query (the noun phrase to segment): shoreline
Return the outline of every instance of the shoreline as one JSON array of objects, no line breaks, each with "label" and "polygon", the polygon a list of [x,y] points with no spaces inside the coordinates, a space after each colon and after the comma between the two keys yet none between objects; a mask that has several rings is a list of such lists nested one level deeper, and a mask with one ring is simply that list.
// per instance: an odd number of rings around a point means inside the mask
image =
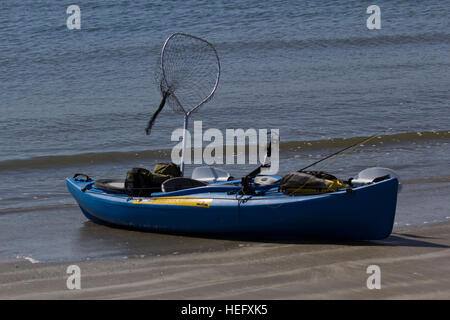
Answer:
[{"label": "shoreline", "polygon": [[[328,242],[322,241],[258,242],[244,243],[235,248],[216,251],[118,260],[100,260],[58,263],[35,263],[23,260],[0,260],[0,299],[450,299],[450,222],[443,222],[438,224],[397,229],[388,239],[368,242]],[[67,290],[66,283],[68,276],[65,269],[73,263],[81,268],[81,290]],[[366,285],[367,278],[371,275],[366,272],[368,265],[379,265],[381,272],[381,289],[369,290]]]}]

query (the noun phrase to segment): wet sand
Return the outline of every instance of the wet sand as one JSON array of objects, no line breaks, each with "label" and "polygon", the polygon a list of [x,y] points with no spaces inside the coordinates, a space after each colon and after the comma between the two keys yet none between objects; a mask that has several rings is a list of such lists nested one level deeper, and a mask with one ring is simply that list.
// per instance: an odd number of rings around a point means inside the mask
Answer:
[{"label": "wet sand", "polygon": [[[435,225],[398,230],[384,241],[336,243],[311,241],[285,242],[243,242],[235,248],[210,252],[138,258],[110,261],[89,261],[76,263],[81,269],[81,290],[68,290],[66,286],[66,268],[72,263],[33,263],[23,260],[0,261],[0,299],[7,299],[450,299],[450,222]],[[367,267],[374,264],[381,268],[381,289],[369,290],[365,284],[369,276],[366,272]]]}]

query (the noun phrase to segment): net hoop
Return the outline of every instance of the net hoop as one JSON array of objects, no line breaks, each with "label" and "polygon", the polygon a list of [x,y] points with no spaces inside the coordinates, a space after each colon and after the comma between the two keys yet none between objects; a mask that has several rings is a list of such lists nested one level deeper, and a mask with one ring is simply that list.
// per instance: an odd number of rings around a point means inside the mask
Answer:
[{"label": "net hoop", "polygon": [[[172,99],[174,99],[177,105],[178,105],[185,115],[189,115],[212,98],[218,86],[220,77],[221,69],[219,57],[215,48],[211,43],[199,37],[184,33],[174,33],[165,40],[162,48],[160,61],[162,76],[162,80],[167,88]],[[215,82],[213,87],[211,91],[208,96],[195,106],[187,111],[182,105],[175,93],[170,91],[170,86],[166,79],[165,64],[164,66],[166,48],[169,41],[177,36],[181,36],[197,40],[202,42],[208,46],[214,52],[218,67]]]}]

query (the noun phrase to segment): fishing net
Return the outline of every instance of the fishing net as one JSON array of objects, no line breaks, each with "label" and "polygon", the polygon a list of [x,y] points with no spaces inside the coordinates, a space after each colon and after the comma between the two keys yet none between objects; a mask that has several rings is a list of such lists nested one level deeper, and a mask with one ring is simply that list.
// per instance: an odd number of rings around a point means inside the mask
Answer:
[{"label": "fishing net", "polygon": [[220,64],[218,55],[213,45],[207,41],[191,35],[180,33],[175,33],[168,37],[164,43],[159,61],[157,67],[156,78],[159,89],[163,98],[161,102],[160,106],[150,121],[146,131],[149,133],[158,113],[161,111],[165,104],[169,105],[176,111],[181,112],[188,116],[202,105],[209,101],[213,96],[218,84],[220,75]]}]

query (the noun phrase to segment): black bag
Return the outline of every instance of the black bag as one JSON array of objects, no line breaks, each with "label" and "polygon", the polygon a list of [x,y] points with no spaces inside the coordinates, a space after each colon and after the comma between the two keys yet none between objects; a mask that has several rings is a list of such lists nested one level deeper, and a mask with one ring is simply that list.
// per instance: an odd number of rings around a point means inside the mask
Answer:
[{"label": "black bag", "polygon": [[153,192],[158,191],[153,187],[152,178],[152,174],[149,170],[142,168],[133,168],[132,170],[128,171],[126,176],[125,183],[124,187],[127,194],[131,196],[149,196]]},{"label": "black bag", "polygon": [[125,183],[125,191],[129,196],[147,197],[154,192],[160,192],[162,183],[171,178],[178,177],[181,175],[180,167],[173,163],[159,163],[155,165],[153,173],[145,168],[134,168],[127,172]]}]

